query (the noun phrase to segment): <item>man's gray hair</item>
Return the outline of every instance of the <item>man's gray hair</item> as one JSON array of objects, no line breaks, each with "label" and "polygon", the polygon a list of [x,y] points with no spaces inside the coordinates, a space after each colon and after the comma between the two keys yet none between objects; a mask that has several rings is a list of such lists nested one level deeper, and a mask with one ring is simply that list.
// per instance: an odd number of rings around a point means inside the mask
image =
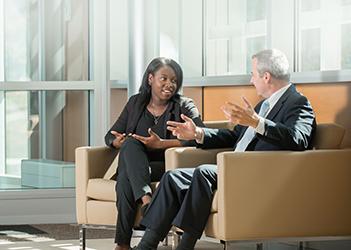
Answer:
[{"label": "man's gray hair", "polygon": [[257,60],[257,69],[260,76],[262,77],[265,72],[269,72],[273,77],[277,79],[282,80],[289,82],[290,80],[290,76],[289,63],[287,58],[284,53],[276,49],[268,49],[259,52],[253,55],[252,59],[256,58]]}]

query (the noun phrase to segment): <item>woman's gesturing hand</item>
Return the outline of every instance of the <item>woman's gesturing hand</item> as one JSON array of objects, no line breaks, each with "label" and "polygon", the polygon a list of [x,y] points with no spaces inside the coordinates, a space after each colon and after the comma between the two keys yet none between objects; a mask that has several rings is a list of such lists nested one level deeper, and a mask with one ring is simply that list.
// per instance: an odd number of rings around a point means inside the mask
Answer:
[{"label": "woman's gesturing hand", "polygon": [[162,146],[163,139],[162,139],[154,132],[149,127],[148,132],[150,136],[148,137],[141,136],[139,135],[133,134],[132,137],[142,142],[146,147],[154,149],[158,149],[163,148],[163,144]]},{"label": "woman's gesturing hand", "polygon": [[115,131],[111,131],[111,135],[112,133],[115,137],[115,138],[112,144],[113,144],[114,147],[118,149],[119,148],[120,148],[123,143],[124,142],[126,138],[126,134],[124,133],[119,133]]}]

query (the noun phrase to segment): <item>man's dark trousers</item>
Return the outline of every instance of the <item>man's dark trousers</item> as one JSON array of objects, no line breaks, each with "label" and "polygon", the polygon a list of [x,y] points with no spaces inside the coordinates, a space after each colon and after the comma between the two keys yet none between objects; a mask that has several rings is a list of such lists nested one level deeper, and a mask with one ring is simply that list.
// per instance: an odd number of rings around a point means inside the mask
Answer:
[{"label": "man's dark trousers", "polygon": [[210,213],[213,196],[213,192],[217,189],[217,165],[206,164],[195,168],[190,168],[178,169],[165,173],[161,180],[160,185],[155,193],[141,224],[152,230],[160,235],[160,241],[166,237],[172,225],[176,226],[197,238],[200,238],[205,227]]}]

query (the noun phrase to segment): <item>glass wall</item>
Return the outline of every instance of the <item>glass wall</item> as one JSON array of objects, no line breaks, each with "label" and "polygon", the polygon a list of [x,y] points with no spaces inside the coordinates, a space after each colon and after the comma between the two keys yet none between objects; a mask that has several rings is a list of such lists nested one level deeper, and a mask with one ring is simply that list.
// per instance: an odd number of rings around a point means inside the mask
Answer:
[{"label": "glass wall", "polygon": [[[159,2],[160,55],[171,57],[179,61],[184,70],[185,78],[231,75],[248,75],[251,70],[251,55],[265,48],[277,48],[285,52],[295,72],[303,71],[307,72],[350,69],[351,47],[350,39],[351,15],[351,4],[349,0],[338,0],[334,1],[322,0],[221,0],[209,0],[179,1],[165,0]],[[128,62],[128,31],[125,24],[128,20],[128,0],[111,0],[110,20],[111,24],[110,36],[111,58],[111,79],[127,81],[128,73],[128,63],[119,64],[120,60]]]},{"label": "glass wall", "polygon": [[30,1],[26,0],[3,0],[3,21],[4,19],[3,37],[5,52],[4,58],[5,68],[5,81],[37,81],[87,80],[88,78],[88,60],[87,43],[88,39],[87,24],[88,19],[87,6],[87,1],[75,1],[53,0],[49,1],[37,0]]},{"label": "glass wall", "polygon": [[203,1],[199,0],[186,1],[186,0],[175,1],[169,0],[160,1],[160,56],[170,57],[178,61],[182,66],[185,77],[197,77],[202,76],[203,72],[202,65],[203,43],[202,38],[203,25],[202,23]]},{"label": "glass wall", "polygon": [[206,76],[231,75],[243,75],[251,73],[251,56],[255,53],[263,49],[273,47],[283,50],[287,55],[290,62],[292,64],[293,52],[293,17],[294,1],[262,0],[218,0],[216,1],[206,1],[206,11],[205,15],[206,27]]},{"label": "glass wall", "polygon": [[[203,27],[202,18],[202,0],[194,0],[190,1],[182,0],[177,1],[167,0],[159,1],[159,25],[157,28],[159,31],[159,55],[172,58],[181,63],[184,73],[188,77],[197,77],[202,76],[202,53],[203,48],[202,31]],[[110,46],[110,79],[126,82],[128,78],[128,24],[128,0],[110,0],[110,16],[109,20],[110,24],[109,42]]]},{"label": "glass wall", "polygon": [[[74,159],[74,149],[79,146],[84,145],[88,145],[88,95],[88,91],[2,91],[4,109],[2,114],[3,118],[1,121],[5,132],[2,138],[2,145],[4,148],[2,158],[3,162],[0,166],[0,179],[2,183],[1,189],[22,188],[28,188],[73,187],[64,185],[60,186],[41,183],[45,182],[45,178],[50,178],[55,179],[61,178],[59,172],[54,172],[61,168],[63,172],[63,167],[56,168],[57,165],[63,165],[67,168],[72,167]],[[47,157],[42,157],[43,152]],[[22,183],[23,175],[25,184]],[[55,171],[49,169],[55,167]],[[43,113],[43,106],[46,107]],[[29,173],[31,180],[28,180]],[[42,100],[43,95],[46,99]]]},{"label": "glass wall", "polygon": [[[89,110],[89,87],[85,89],[72,91],[70,85],[78,81],[88,80],[88,40],[88,29],[89,25],[88,0],[73,1],[57,0],[46,1],[42,0],[2,0],[0,4],[0,84],[6,87],[0,90],[0,189],[43,188],[55,188],[74,187],[74,173],[69,175],[70,185],[55,183],[54,179],[59,179],[59,175],[69,168],[74,171],[74,149],[78,146],[89,144],[89,122],[88,118]],[[45,90],[52,84],[63,86],[54,90]],[[51,176],[51,180],[39,176]],[[54,172],[60,168],[63,172]]]},{"label": "glass wall", "polygon": [[350,1],[340,0],[335,1],[321,0],[300,0],[299,19],[299,25],[298,30],[300,39],[299,40],[300,49],[299,54],[300,61],[299,62],[299,71],[339,70],[346,69],[350,69],[351,48],[350,39],[351,15],[350,16],[351,6]]}]

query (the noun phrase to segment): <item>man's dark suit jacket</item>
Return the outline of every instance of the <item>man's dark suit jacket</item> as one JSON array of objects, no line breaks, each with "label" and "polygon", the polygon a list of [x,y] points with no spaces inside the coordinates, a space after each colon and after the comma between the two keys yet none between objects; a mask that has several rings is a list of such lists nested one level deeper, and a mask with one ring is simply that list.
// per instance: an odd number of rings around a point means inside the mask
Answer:
[{"label": "man's dark suit jacket", "polygon": [[[268,114],[266,118],[265,129],[264,135],[256,134],[254,138],[247,147],[246,151],[258,151],[281,150],[302,150],[311,149],[313,136],[316,128],[315,115],[311,106],[307,98],[296,91],[295,87],[291,85],[277,102],[273,108]],[[205,148],[211,148],[232,147],[234,148],[246,131],[247,127],[236,125],[233,130],[223,129],[214,129],[204,128],[204,143],[198,147]],[[255,108],[255,112],[259,113],[260,107],[263,101],[261,101]]]},{"label": "man's dark suit jacket", "polygon": [[[110,133],[112,130],[121,133],[135,133],[136,128],[138,124],[140,118],[146,107],[148,103],[143,102],[143,99],[139,93],[135,95],[130,97],[128,101],[121,114],[114,124],[105,136],[105,141],[106,145],[112,147],[112,143],[115,138],[115,136]],[[193,120],[197,126],[204,127],[204,125],[202,121],[199,113],[192,99],[177,94],[169,100],[169,106],[166,111],[166,115],[165,119],[166,121],[171,120],[169,121],[183,122],[180,115],[183,114],[193,119]],[[175,139],[171,132],[167,130],[166,126],[164,126],[164,133],[161,137],[164,139]],[[195,141],[182,141],[183,146],[192,145],[196,145]]]}]

